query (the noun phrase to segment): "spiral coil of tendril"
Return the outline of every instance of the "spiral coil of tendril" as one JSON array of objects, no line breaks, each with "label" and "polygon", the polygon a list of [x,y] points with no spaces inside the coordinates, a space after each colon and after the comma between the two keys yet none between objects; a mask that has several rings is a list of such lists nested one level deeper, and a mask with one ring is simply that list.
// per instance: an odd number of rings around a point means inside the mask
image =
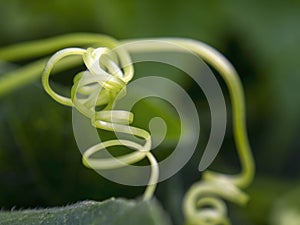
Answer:
[{"label": "spiral coil of tendril", "polygon": [[219,198],[221,197],[235,203],[243,205],[248,201],[248,196],[239,190],[240,189],[236,186],[229,180],[224,175],[224,179],[213,178],[198,182],[193,185],[188,192],[185,198],[184,204],[185,210],[185,215],[188,219],[188,225],[227,225],[231,224],[227,216],[227,207],[224,201]]},{"label": "spiral coil of tendril", "polygon": [[[92,124],[95,128],[133,135],[144,139],[144,145],[130,140],[122,139],[109,140],[95,145],[86,150],[83,154],[83,162],[85,166],[95,169],[102,169],[100,170],[120,168],[137,162],[147,157],[151,166],[151,173],[148,185],[144,194],[144,199],[151,198],[158,180],[158,165],[156,160],[151,151],[151,135],[146,131],[136,127],[130,126],[133,120],[133,113],[121,110],[113,110],[114,103],[120,97],[125,94],[126,84],[133,78],[133,69],[129,57],[126,52],[121,50],[114,52],[107,48],[102,47],[97,49],[89,48],[87,50],[79,48],[70,48],[59,51],[51,57],[46,66],[42,77],[42,81],[45,89],[52,98],[62,104],[75,107],[81,113],[90,119]],[[87,70],[79,73],[74,77],[74,83],[71,89],[71,98],[64,97],[55,92],[49,85],[49,77],[54,65],[63,58],[72,55],[81,55]],[[97,158],[93,157],[97,152],[113,146],[124,146],[136,151],[121,156],[109,158]],[[97,109],[102,107],[102,110]]]}]

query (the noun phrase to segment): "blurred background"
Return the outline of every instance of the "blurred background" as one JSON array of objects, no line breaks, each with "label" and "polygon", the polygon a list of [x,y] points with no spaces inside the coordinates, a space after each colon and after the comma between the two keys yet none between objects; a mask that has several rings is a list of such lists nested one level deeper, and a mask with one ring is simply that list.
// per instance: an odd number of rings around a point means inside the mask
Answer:
[{"label": "blurred background", "polygon": [[[30,40],[36,40],[57,35],[75,32],[90,32],[106,34],[118,39],[161,37],[186,37],[203,41],[216,48],[228,58],[238,71],[244,87],[246,99],[248,132],[257,167],[255,182],[246,190],[252,198],[245,208],[229,204],[231,217],[236,224],[249,224],[262,225],[266,224],[285,225],[300,224],[300,153],[299,148],[300,116],[300,63],[300,1],[296,0],[250,1],[238,0],[218,1],[214,0],[199,1],[185,0],[160,1],[114,0],[107,1],[101,0],[56,0],[48,1],[26,0],[0,0],[0,47]],[[128,187],[113,183],[103,178],[92,170],[85,168],[81,163],[81,155],[76,145],[72,129],[71,109],[59,105],[46,95],[40,84],[39,79],[21,88],[0,98],[0,205],[2,209],[59,206],[87,199],[102,200],[114,196],[118,197],[133,198],[142,194],[144,187]],[[182,224],[181,203],[184,194],[192,184],[200,179],[201,175],[197,168],[206,138],[209,134],[209,122],[205,122],[199,144],[199,151],[187,165],[175,176],[159,185],[156,195],[173,220],[175,224]],[[223,172],[234,173],[240,171],[232,138],[231,125],[229,124],[223,147],[217,158],[210,168]],[[206,119],[210,109],[204,107],[205,98],[191,81],[185,83],[185,87],[202,111],[202,119]],[[20,62],[9,65],[12,69],[28,62]],[[221,79],[219,79],[227,99],[227,91]],[[10,70],[0,65],[0,73]],[[144,71],[153,67],[145,65]],[[142,125],[147,126],[147,121],[141,121]]]}]

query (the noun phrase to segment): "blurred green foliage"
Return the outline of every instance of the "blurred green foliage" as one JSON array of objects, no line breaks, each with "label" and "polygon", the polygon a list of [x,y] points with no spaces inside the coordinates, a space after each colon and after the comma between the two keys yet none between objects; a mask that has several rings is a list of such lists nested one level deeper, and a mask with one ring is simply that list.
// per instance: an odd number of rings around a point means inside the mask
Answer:
[{"label": "blurred green foliage", "polygon": [[170,221],[168,217],[164,216],[163,211],[159,205],[155,200],[147,201],[135,201],[131,200],[129,201],[122,199],[110,199],[103,202],[86,201],[63,207],[57,207],[49,209],[31,210],[4,212],[0,212],[0,223],[3,225],[29,225],[38,224],[43,225],[49,224],[72,225],[83,225],[102,224],[119,225],[124,224],[125,220],[127,224],[138,225],[142,220],[144,225],[170,225]]},{"label": "blurred green foliage", "polygon": [[[220,50],[235,66],[245,87],[249,136],[257,165],[257,174],[255,182],[249,189],[252,199],[247,209],[235,209],[231,216],[236,224],[251,224],[262,225],[271,223],[277,225],[286,223],[274,223],[269,218],[273,211],[285,208],[286,204],[277,204],[283,194],[299,184],[300,168],[298,162],[300,158],[298,134],[300,130],[300,99],[299,95],[300,75],[299,59],[300,55],[300,1],[296,0],[254,1],[238,0],[218,1],[214,0],[188,1],[173,0],[169,1],[105,0],[56,0],[48,1],[26,0],[0,0],[0,46],[72,32],[93,32],[107,34],[119,39],[170,36],[187,37],[203,41]],[[102,200],[112,196],[133,197],[142,193],[143,188],[121,186],[108,181],[82,166],[72,131],[71,118],[71,110],[56,103],[45,94],[38,80],[10,95],[0,98],[0,205],[6,210],[14,206],[18,208],[59,205],[86,199]],[[180,173],[169,180],[160,184],[157,193],[158,197],[177,223],[181,223],[181,200],[184,193],[192,183],[200,178],[197,167],[202,149]],[[234,172],[238,166],[233,146],[229,123],[229,130],[222,150],[212,167]],[[187,87],[198,107],[203,105],[204,98],[191,82]],[[21,61],[20,64],[0,64],[0,71],[2,72],[26,63]],[[296,204],[299,216],[300,203],[291,197],[292,206]],[[203,143],[208,130],[205,125],[201,139]],[[203,118],[209,113],[208,109],[204,109]],[[200,143],[199,149],[206,144]]]}]

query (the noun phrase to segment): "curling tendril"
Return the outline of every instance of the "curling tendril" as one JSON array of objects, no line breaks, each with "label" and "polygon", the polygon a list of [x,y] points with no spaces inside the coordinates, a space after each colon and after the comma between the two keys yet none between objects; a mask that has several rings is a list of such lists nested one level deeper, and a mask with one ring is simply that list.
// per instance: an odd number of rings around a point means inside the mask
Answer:
[{"label": "curling tendril", "polygon": [[[90,168],[103,170],[123,167],[137,162],[147,157],[151,166],[151,173],[148,185],[144,194],[144,199],[148,199],[152,197],[157,183],[159,174],[157,161],[151,152],[151,136],[147,131],[129,125],[133,120],[133,113],[126,111],[113,109],[115,101],[126,92],[126,84],[133,78],[133,68],[130,62],[129,56],[125,51],[119,50],[116,54],[106,47],[96,48],[97,49],[89,48],[87,50],[79,48],[69,48],[59,51],[51,57],[46,66],[42,76],[42,82],[47,93],[55,100],[61,104],[74,107],[80,112],[91,120],[91,124],[96,128],[111,131],[134,135],[146,140],[144,144],[140,144],[132,141],[123,139],[109,140],[95,145],[86,150],[83,154],[82,160],[84,165]],[[71,97],[64,97],[57,93],[50,87],[49,78],[52,70],[55,64],[62,59],[72,55],[78,55],[82,57],[87,70],[79,73],[74,78],[74,83],[71,90]],[[124,146],[136,151],[114,158],[106,158],[102,159],[93,157],[97,152],[113,146]],[[102,107],[101,111],[96,109]]]}]

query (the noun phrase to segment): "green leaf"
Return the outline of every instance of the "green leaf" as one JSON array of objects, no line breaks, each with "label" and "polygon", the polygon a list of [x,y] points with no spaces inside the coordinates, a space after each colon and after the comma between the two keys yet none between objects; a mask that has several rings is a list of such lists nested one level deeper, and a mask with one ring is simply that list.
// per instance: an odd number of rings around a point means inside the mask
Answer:
[{"label": "green leaf", "polygon": [[69,206],[45,209],[4,212],[0,212],[0,224],[5,225],[16,225],[20,224],[25,225],[45,224],[58,225],[65,225],[70,224],[75,225],[79,224],[86,225],[94,224],[101,225],[137,225],[143,223],[143,225],[170,225],[169,219],[167,217],[163,212],[156,200],[144,201],[137,200],[111,199],[103,202],[87,201],[80,202]]}]

